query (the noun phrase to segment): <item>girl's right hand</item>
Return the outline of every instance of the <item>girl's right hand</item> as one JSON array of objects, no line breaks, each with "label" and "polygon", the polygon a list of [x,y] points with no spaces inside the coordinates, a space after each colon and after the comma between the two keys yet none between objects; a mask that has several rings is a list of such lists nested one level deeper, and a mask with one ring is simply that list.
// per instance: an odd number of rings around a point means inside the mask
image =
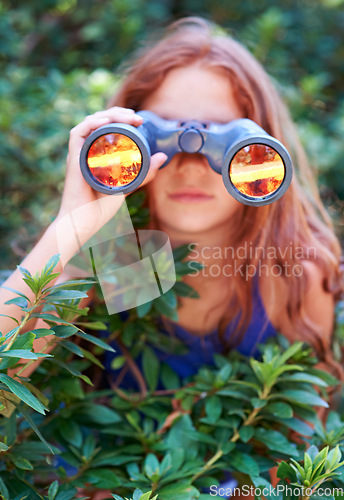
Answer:
[{"label": "girl's right hand", "polygon": [[[79,238],[86,240],[94,234],[117,212],[124,200],[125,195],[109,195],[100,193],[91,188],[82,175],[79,163],[80,152],[84,142],[91,132],[100,127],[109,123],[124,123],[136,126],[142,125],[143,119],[131,109],[116,107],[111,108],[88,116],[70,131],[70,135],[65,182],[61,205],[56,222],[61,221],[64,216],[73,213],[74,223],[77,218]],[[165,162],[167,157],[164,153],[156,153],[151,159],[149,172],[141,186],[145,185],[153,179],[160,166]],[[98,200],[100,203],[90,203]]]}]

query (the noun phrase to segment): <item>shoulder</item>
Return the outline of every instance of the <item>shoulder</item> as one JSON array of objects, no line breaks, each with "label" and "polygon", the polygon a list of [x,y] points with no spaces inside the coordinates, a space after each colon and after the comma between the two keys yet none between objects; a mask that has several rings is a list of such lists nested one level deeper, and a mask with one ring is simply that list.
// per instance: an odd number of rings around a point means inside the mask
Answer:
[{"label": "shoulder", "polygon": [[[300,262],[303,272],[306,276],[306,288],[301,309],[302,315],[308,319],[315,327],[327,345],[330,343],[333,331],[334,323],[334,307],[335,307],[333,295],[324,289],[324,282],[325,276],[324,271],[313,262],[308,260],[304,260]],[[288,283],[288,279],[274,276],[271,274],[260,279],[260,289],[263,303],[267,314],[273,326],[291,341],[297,340],[297,334],[288,314],[288,306],[290,291]]]}]

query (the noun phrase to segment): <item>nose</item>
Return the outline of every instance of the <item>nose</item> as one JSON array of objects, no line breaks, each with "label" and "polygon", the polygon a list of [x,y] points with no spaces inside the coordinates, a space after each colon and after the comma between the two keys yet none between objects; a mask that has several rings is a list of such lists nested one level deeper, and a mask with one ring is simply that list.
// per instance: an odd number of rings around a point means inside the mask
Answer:
[{"label": "nose", "polygon": [[208,172],[207,171],[210,167],[207,160],[205,156],[199,153],[187,153],[183,152],[181,153],[177,153],[174,158],[175,163],[175,167],[179,173],[185,172],[195,173],[195,170],[197,170],[197,174]]}]

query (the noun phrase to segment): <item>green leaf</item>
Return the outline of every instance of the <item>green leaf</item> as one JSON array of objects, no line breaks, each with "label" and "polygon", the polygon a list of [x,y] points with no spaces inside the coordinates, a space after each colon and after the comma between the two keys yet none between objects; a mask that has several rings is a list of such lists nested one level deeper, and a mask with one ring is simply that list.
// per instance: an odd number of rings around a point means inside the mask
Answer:
[{"label": "green leaf", "polygon": [[18,265],[17,267],[21,273],[22,275],[27,277],[32,278],[32,276],[30,272],[25,268],[22,266]]},{"label": "green leaf", "polygon": [[38,428],[31,416],[26,406],[21,402],[17,407],[27,421],[28,423],[34,431],[43,444],[49,449],[52,454],[54,454],[53,448],[51,446],[44,438]]},{"label": "green leaf", "polygon": [[24,308],[28,306],[28,301],[22,297],[16,297],[14,298],[9,300],[5,302],[6,305],[10,305],[13,304],[18,306],[22,308]]},{"label": "green leaf", "polygon": [[264,412],[267,412],[272,414],[275,416],[283,418],[291,418],[293,415],[293,410],[291,406],[287,403],[283,402],[272,402],[270,403],[264,407]]},{"label": "green leaf", "polygon": [[309,455],[305,452],[304,455],[304,468],[306,472],[310,469],[312,468],[312,461]]},{"label": "green leaf", "polygon": [[193,274],[204,268],[204,265],[199,262],[195,261],[188,261],[186,262],[175,262],[175,269],[177,277],[179,277],[190,274]]},{"label": "green leaf", "polygon": [[[30,316],[33,318],[37,318],[49,321],[50,322],[57,323],[61,323],[72,326],[69,322],[59,317],[52,314],[46,313],[35,313]],[[55,331],[55,326],[54,329]]]},{"label": "green leaf", "polygon": [[325,381],[321,379],[321,378],[314,375],[310,375],[309,373],[302,372],[298,372],[288,375],[284,376],[279,379],[279,382],[294,382],[298,381],[303,382],[308,382],[315,385],[323,387],[327,387],[328,385]]},{"label": "green leaf", "polygon": [[50,486],[48,492],[48,500],[55,500],[56,495],[58,491],[59,485],[58,481],[56,479]]},{"label": "green leaf", "polygon": [[102,330],[106,331],[108,327],[107,326],[104,322],[98,321],[95,321],[91,322],[78,322],[77,325],[82,327],[83,328],[94,330]]},{"label": "green leaf", "polygon": [[314,429],[309,425],[305,422],[295,417],[287,419],[278,417],[274,419],[278,422],[279,422],[302,435],[307,436],[312,436],[314,433]]},{"label": "green leaf", "polygon": [[67,300],[74,300],[79,299],[88,298],[87,294],[83,292],[74,290],[60,290],[58,291],[49,293],[49,294],[44,295],[44,297],[47,301],[48,302],[53,302]]},{"label": "green leaf", "polygon": [[1,442],[0,443],[0,452],[3,452],[8,450],[9,448],[5,443]]},{"label": "green leaf", "polygon": [[329,467],[331,470],[340,462],[341,458],[341,453],[339,449],[339,445],[338,444],[335,448],[330,451],[328,455],[327,460]]},{"label": "green leaf", "polygon": [[254,429],[253,427],[248,425],[249,426],[241,426],[239,430],[239,434],[242,441],[246,443],[247,442],[251,439],[254,433]]},{"label": "green leaf", "polygon": [[77,414],[85,417],[89,420],[102,426],[107,425],[115,424],[121,421],[122,419],[120,415],[112,409],[106,406],[101,405],[92,403],[93,404],[85,405],[81,406]]},{"label": "green leaf", "polygon": [[56,278],[61,274],[59,273],[55,273],[47,276],[42,276],[38,281],[38,286],[39,290],[43,290],[45,286]]},{"label": "green leaf", "polygon": [[3,314],[0,314],[1,317],[5,317],[9,318],[13,320],[18,324],[16,325],[19,325],[19,321],[15,318],[11,316]]},{"label": "green leaf", "polygon": [[174,260],[176,261],[180,261],[185,259],[196,246],[197,245],[190,243],[192,244],[188,244],[182,245],[177,247],[172,250]]},{"label": "green leaf", "polygon": [[217,387],[221,387],[227,383],[230,377],[232,372],[232,368],[231,364],[227,363],[221,367],[221,368],[216,375],[215,382],[215,386]]},{"label": "green leaf", "polygon": [[89,462],[95,451],[96,446],[96,442],[95,438],[93,434],[89,434],[86,438],[82,447],[82,453],[88,462]]},{"label": "green leaf", "polygon": [[256,461],[249,455],[238,450],[234,450],[228,457],[228,460],[231,466],[232,466],[239,471],[252,476],[259,476],[259,467]]},{"label": "green leaf", "polygon": [[148,385],[150,391],[155,391],[158,383],[158,381],[160,363],[157,357],[154,352],[150,347],[146,345],[143,350],[142,359],[142,366],[144,375]]},{"label": "green leaf", "polygon": [[298,456],[296,445],[294,443],[290,443],[286,437],[278,431],[270,429],[266,429],[262,427],[255,428],[254,437],[265,445],[268,449],[292,456]]},{"label": "green leaf", "polygon": [[[143,494],[139,497],[139,500],[149,500],[151,497],[152,490],[150,490]],[[152,498],[151,500],[157,499],[158,497],[158,495],[157,495],[153,497]]]},{"label": "green leaf", "polygon": [[256,409],[263,408],[267,403],[267,401],[259,398],[253,397],[255,398],[251,398],[251,403],[254,409]]},{"label": "green leaf", "polygon": [[17,456],[13,454],[11,457],[14,464],[17,468],[27,470],[33,470],[33,467],[31,463],[26,459],[19,456]]},{"label": "green leaf", "polygon": [[[41,328],[39,329],[34,329],[26,333],[30,333],[33,334],[34,338],[40,338],[45,337],[49,335],[54,335],[54,330],[53,330],[49,328]],[[18,337],[19,338],[21,337],[25,334],[23,334]],[[13,346],[15,345],[14,343]],[[32,349],[32,346],[31,347]]]},{"label": "green leaf", "polygon": [[53,357],[52,355],[43,353],[37,353],[24,349],[13,349],[4,352],[0,352],[0,357],[12,357],[26,359],[37,359],[43,357]]},{"label": "green leaf", "polygon": [[67,442],[71,444],[77,448],[81,447],[83,439],[82,433],[79,427],[72,419],[67,419],[69,420],[60,421],[58,429],[61,435]]},{"label": "green leaf", "polygon": [[42,276],[51,274],[51,273],[58,263],[60,259],[60,254],[55,254],[50,258],[44,267],[41,273]]},{"label": "green leaf", "polygon": [[318,377],[324,380],[327,384],[331,386],[336,385],[339,383],[339,380],[332,375],[322,370],[313,368],[309,368],[308,371],[309,373]]},{"label": "green leaf", "polygon": [[33,342],[36,337],[34,331],[30,331],[32,332],[26,332],[18,336],[14,342],[12,346],[13,349],[32,349],[33,345]]},{"label": "green leaf", "polygon": [[119,487],[121,484],[120,480],[117,477],[112,470],[106,469],[89,469],[82,477],[84,482],[89,482],[96,485],[100,489],[110,489]]},{"label": "green leaf", "polygon": [[160,296],[160,297],[154,300],[154,306],[157,312],[173,320],[174,321],[178,321],[178,315],[175,309],[169,307],[166,301],[162,298],[164,296]]},{"label": "green leaf", "polygon": [[64,347],[69,351],[77,355],[78,356],[83,358],[85,356],[80,348],[80,347],[72,342],[68,341],[62,341],[58,344]]},{"label": "green leaf", "polygon": [[278,361],[278,365],[280,366],[284,365],[287,361],[289,359],[302,349],[303,343],[304,342],[296,342],[290,346],[279,358]]},{"label": "green leaf", "polygon": [[59,489],[59,490],[55,498],[55,500],[74,500],[75,496],[77,493],[77,489],[68,485],[62,485]]},{"label": "green leaf", "polygon": [[176,295],[172,289],[168,290],[168,291],[161,295],[160,299],[165,302],[168,307],[172,309],[175,309],[177,306],[177,299]]},{"label": "green leaf", "polygon": [[56,325],[55,327],[54,325],[53,331],[57,337],[62,338],[67,338],[78,332],[78,329],[72,325]]},{"label": "green leaf", "polygon": [[180,387],[180,380],[178,374],[166,363],[162,362],[161,365],[161,380],[163,385],[167,390],[170,389],[176,389]]},{"label": "green leaf", "polygon": [[94,385],[89,377],[83,374],[82,374],[80,375],[79,376],[80,380],[81,379],[89,385],[92,386]]},{"label": "green leaf", "polygon": [[30,277],[31,278],[23,278],[23,280],[29,287],[33,292],[36,296],[38,294],[39,290],[39,289],[38,285],[36,281]]},{"label": "green leaf", "polygon": [[215,395],[214,395],[207,398],[205,404],[205,408],[208,421],[213,423],[215,424],[220,417],[222,412],[222,405],[221,398]]},{"label": "green leaf", "polygon": [[117,352],[112,347],[105,342],[98,338],[86,333],[79,331],[77,331],[76,335],[98,346],[107,351],[113,352]]},{"label": "green leaf", "polygon": [[146,457],[144,463],[144,471],[148,478],[152,478],[155,474],[159,474],[159,461],[155,455],[151,453],[149,453]]},{"label": "green leaf", "polygon": [[51,358],[51,363],[56,365],[64,369],[73,375],[77,377],[81,377],[82,375],[80,371],[74,366],[76,366],[75,362],[66,363],[57,358],[53,358],[52,360]]},{"label": "green leaf", "polygon": [[126,361],[126,360],[125,356],[121,355],[115,356],[111,363],[111,367],[114,371],[115,370],[122,368]]},{"label": "green leaf", "polygon": [[0,381],[4,383],[10,390],[14,394],[20,398],[26,404],[34,409],[38,412],[44,414],[47,409],[37,398],[32,395],[30,391],[18,382],[5,374],[0,374]]},{"label": "green leaf", "polygon": [[98,366],[103,369],[104,369],[104,365],[101,363],[99,359],[90,352],[85,349],[80,347],[81,350],[85,358],[92,362],[94,364]]},{"label": "green leaf", "polygon": [[137,314],[139,318],[141,318],[145,316],[151,310],[153,303],[152,301],[148,301],[148,302],[142,304],[136,307]]},{"label": "green leaf", "polygon": [[8,490],[0,474],[0,493],[3,497],[5,500],[10,498]]},{"label": "green leaf", "polygon": [[189,285],[181,281],[177,281],[173,287],[173,290],[177,295],[182,297],[199,298],[199,293],[195,290]]},{"label": "green leaf", "polygon": [[133,500],[140,500],[143,494],[142,490],[140,489],[135,489],[133,496]]},{"label": "green leaf", "polygon": [[24,294],[10,287],[5,286],[1,285],[0,288],[2,288],[15,293],[17,295],[18,295],[23,298],[26,299],[27,302],[30,303],[30,299]]},{"label": "green leaf", "polygon": [[97,281],[93,279],[88,279],[84,280],[80,279],[81,280],[72,280],[59,284],[53,286],[46,289],[45,288],[45,292],[48,292],[61,290],[72,287],[76,287],[80,285],[91,285],[95,283],[97,283]]},{"label": "green leaf", "polygon": [[276,397],[285,399],[299,403],[299,404],[316,406],[327,407],[329,406],[327,402],[318,396],[314,394],[309,391],[299,390],[281,390],[275,395],[270,397]]},{"label": "green leaf", "polygon": [[281,479],[288,479],[292,482],[296,482],[297,480],[296,474],[293,468],[287,463],[283,461],[279,463],[279,466],[277,472],[277,477]]},{"label": "green leaf", "polygon": [[265,378],[264,374],[262,370],[262,363],[261,363],[257,360],[253,358],[250,358],[249,360],[251,367],[255,374],[258,380],[262,383],[264,383],[265,382]]},{"label": "green leaf", "polygon": [[[28,349],[32,350],[33,342],[35,338],[35,334],[32,332],[27,332],[22,334],[17,337],[13,344],[10,352],[16,349]],[[15,364],[19,361],[20,357],[12,359],[6,358],[8,359],[3,359],[0,365],[1,370],[7,369]],[[0,352],[0,357],[2,357],[1,354]]]}]

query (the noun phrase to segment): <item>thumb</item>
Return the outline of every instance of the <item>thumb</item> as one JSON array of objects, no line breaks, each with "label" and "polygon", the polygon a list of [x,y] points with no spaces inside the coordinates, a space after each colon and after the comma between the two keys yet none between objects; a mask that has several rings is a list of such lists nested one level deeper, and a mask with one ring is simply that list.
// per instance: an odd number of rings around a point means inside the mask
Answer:
[{"label": "thumb", "polygon": [[150,167],[147,175],[142,185],[144,185],[152,180],[155,176],[160,167],[161,167],[168,158],[168,156],[164,153],[160,152],[155,154],[151,157]]},{"label": "thumb", "polygon": [[168,158],[168,157],[165,153],[159,152],[158,152],[151,157],[150,170],[154,170],[155,171],[159,169]]}]

